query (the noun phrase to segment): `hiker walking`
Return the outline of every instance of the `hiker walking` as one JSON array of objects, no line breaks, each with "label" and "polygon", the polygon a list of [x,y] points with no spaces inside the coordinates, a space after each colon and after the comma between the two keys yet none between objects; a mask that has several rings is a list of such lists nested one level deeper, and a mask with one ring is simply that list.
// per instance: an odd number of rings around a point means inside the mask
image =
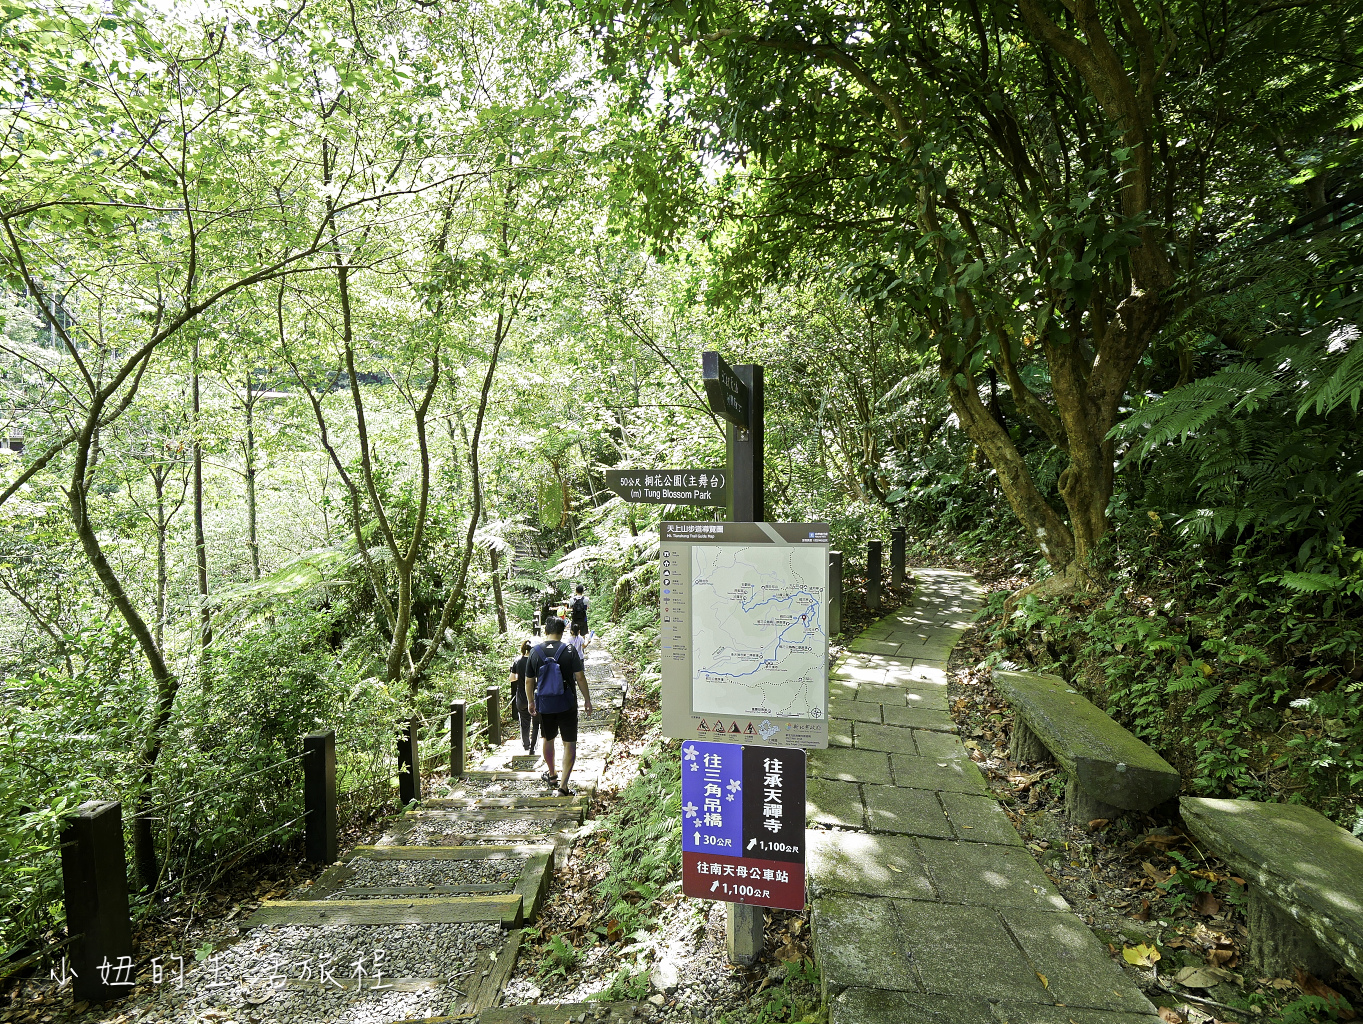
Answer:
[{"label": "hiker walking", "polygon": [[[562,640],[565,624],[561,618],[553,617],[545,623],[546,641],[532,649],[527,668],[527,678],[535,681],[534,689],[529,693],[529,712],[539,716],[543,745],[543,754],[548,770],[543,777],[563,796],[573,795],[569,782],[574,763],[578,726],[577,690],[581,690],[585,711],[589,716],[592,712],[592,703],[582,661],[573,647]],[[563,770],[561,782],[555,772],[555,739],[561,735],[563,742]]]},{"label": "hiker walking", "polygon": [[530,711],[530,701],[529,688],[527,684],[529,659],[532,646],[531,641],[527,639],[521,645],[519,657],[513,661],[510,667],[508,682],[512,689],[514,709],[520,725],[521,741],[526,752],[533,753],[538,735],[539,721]]},{"label": "hiker walking", "polygon": [[585,593],[584,586],[578,583],[570,606],[571,624],[575,627],[579,627],[580,634],[585,638],[589,634],[588,621],[588,610],[589,600]]},{"label": "hiker walking", "polygon": [[585,660],[583,657],[586,639],[581,627],[576,623],[572,623],[569,630],[570,636],[565,642],[573,648],[585,665]]}]

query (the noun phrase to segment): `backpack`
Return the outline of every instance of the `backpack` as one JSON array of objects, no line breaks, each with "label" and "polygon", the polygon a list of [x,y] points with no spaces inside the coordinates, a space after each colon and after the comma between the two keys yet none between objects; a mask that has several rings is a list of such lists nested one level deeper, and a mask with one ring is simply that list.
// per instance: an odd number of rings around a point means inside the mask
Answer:
[{"label": "backpack", "polygon": [[548,656],[541,646],[541,664],[538,669],[536,685],[536,697],[542,697],[546,696],[555,697],[564,695],[564,683],[562,670],[559,658],[566,644],[561,644],[559,650],[552,656]]},{"label": "backpack", "polygon": [[574,599],[571,608],[571,618],[573,622],[587,622],[587,603],[584,597],[578,597]]}]

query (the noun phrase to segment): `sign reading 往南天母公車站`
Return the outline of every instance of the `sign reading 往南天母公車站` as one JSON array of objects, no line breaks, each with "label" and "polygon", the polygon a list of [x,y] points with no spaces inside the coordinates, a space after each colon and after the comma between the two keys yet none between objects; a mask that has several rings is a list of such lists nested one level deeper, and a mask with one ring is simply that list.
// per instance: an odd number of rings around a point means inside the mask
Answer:
[{"label": "sign reading \u5f80\u5357\u5929\u6bcd\u516c\u8eca\u7ad9", "polygon": [[822,748],[828,746],[827,665],[828,526],[820,523],[794,524],[751,522],[664,522],[660,524],[660,573],[662,728],[667,737],[731,743]]},{"label": "sign reading \u5f80\u5357\u5929\u6bcd\u516c\u8eca\u7ad9", "polygon": [[706,391],[708,405],[713,412],[745,431],[751,427],[751,410],[752,396],[748,384],[729,366],[718,352],[707,351],[702,353],[702,380]]},{"label": "sign reading \u5f80\u5357\u5929\u6bcd\u516c\u8eca\u7ad9", "polygon": [[706,469],[644,469],[640,470],[607,470],[605,474],[607,487],[628,502],[637,503],[712,506],[724,506],[728,500],[728,480],[726,471]]},{"label": "sign reading \u5f80\u5357\u5929\u6bcd\u516c\u8eca\u7ad9", "polygon": [[805,904],[805,751],[800,748],[748,746],[709,742],[684,741],[682,747],[683,891],[687,896],[738,903],[802,910]]}]

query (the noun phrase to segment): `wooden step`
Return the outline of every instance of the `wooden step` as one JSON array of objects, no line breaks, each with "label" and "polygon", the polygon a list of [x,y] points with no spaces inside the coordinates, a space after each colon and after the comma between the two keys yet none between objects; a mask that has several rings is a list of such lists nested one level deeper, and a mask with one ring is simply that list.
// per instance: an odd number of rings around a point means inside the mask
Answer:
[{"label": "wooden step", "polygon": [[345,924],[369,925],[497,922],[506,928],[519,927],[522,922],[522,895],[516,893],[501,895],[482,895],[425,899],[373,900],[267,901],[245,922],[245,928],[273,925],[322,925]]},{"label": "wooden step", "polygon": [[508,881],[497,883],[484,883],[449,886],[398,886],[388,887],[366,886],[346,886],[336,891],[341,898],[353,897],[384,898],[417,897],[425,897],[495,893],[507,893],[515,889],[515,882]]}]

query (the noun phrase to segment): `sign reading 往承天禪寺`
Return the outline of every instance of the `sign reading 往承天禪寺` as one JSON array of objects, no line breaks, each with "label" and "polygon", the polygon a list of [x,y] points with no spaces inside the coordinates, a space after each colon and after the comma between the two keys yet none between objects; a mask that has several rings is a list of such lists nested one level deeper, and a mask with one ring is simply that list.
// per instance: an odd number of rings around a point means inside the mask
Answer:
[{"label": "sign reading \u5f80\u627f\u5929\u79aa\u5bfa", "polygon": [[828,527],[824,524],[662,522],[660,526],[660,589],[663,734],[670,737],[728,743],[811,748],[827,747]]},{"label": "sign reading \u5f80\u627f\u5929\u79aa\u5bfa", "polygon": [[706,469],[644,469],[640,470],[608,470],[605,475],[607,487],[627,502],[682,505],[722,506],[728,502],[728,481],[726,471]]},{"label": "sign reading \u5f80\u627f\u5929\u79aa\u5bfa", "polygon": [[686,896],[799,910],[805,907],[805,750],[785,747],[742,746],[711,742],[682,742],[682,790],[683,890]]}]

